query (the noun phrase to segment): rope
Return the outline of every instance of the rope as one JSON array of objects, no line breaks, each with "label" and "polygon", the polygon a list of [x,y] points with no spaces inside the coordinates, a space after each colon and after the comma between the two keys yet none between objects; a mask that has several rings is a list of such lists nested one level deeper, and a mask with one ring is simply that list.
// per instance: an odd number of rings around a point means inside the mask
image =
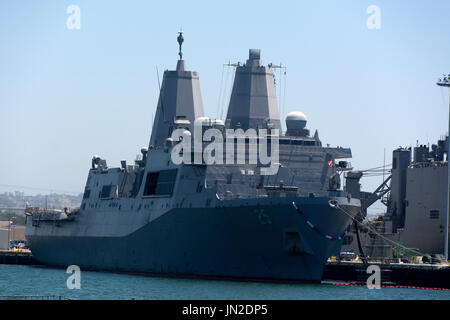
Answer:
[{"label": "rope", "polygon": [[357,239],[358,248],[360,253],[361,259],[366,267],[368,263],[367,260],[367,259],[362,247],[360,239],[359,230],[357,223],[356,223],[354,219],[353,222],[355,228]]},{"label": "rope", "polygon": [[381,170],[382,170],[387,167],[391,167],[393,165],[391,164],[387,164],[389,165],[385,165],[381,166],[368,169],[364,170],[360,170],[360,172],[374,171]]},{"label": "rope", "polygon": [[285,103],[286,99],[285,101],[286,93],[286,68],[284,71],[284,79],[283,96],[283,100],[282,98],[283,103],[282,106],[280,106],[282,109],[282,116],[284,119],[285,111]]},{"label": "rope", "polygon": [[223,92],[221,100],[220,111],[220,119],[223,119],[223,113],[227,91],[228,91],[228,85],[230,74],[230,69],[228,66],[226,73],[226,78]]},{"label": "rope", "polygon": [[163,122],[165,122],[165,115],[163,103],[163,97],[162,93],[161,86],[159,79],[159,72],[157,66],[156,67],[157,75],[159,91],[159,99],[161,103],[161,109]]},{"label": "rope", "polygon": [[217,119],[221,110],[221,105],[220,105],[222,93],[223,83],[225,67],[225,65],[223,65],[221,78],[219,94],[218,101],[217,111],[216,114],[216,119]]},{"label": "rope", "polygon": [[322,231],[312,224],[309,220],[300,209],[296,206],[295,202],[291,202],[296,210],[300,215],[307,225],[323,237],[329,240],[336,241],[340,241],[350,230],[352,223],[349,224],[349,225],[340,236],[335,237],[322,232]]},{"label": "rope", "polygon": [[[359,224],[369,229],[383,240],[387,242],[389,242],[395,245],[396,246],[401,247],[407,250],[422,256],[427,254],[425,254],[415,249],[406,247],[406,246],[400,243],[385,237],[379,233],[369,225],[362,225],[362,223],[355,218],[349,213],[345,211],[346,210],[340,207],[340,206],[336,204],[336,208],[340,209],[343,212],[348,216],[354,221]],[[437,258],[441,262],[445,262],[445,260]],[[394,249],[396,248],[392,246],[393,250]]]},{"label": "rope", "polygon": [[[236,75],[235,69],[236,67],[233,68],[232,73],[230,87],[228,93],[228,98],[225,102],[227,103],[225,104],[228,108],[231,101],[232,89],[233,91],[235,77]],[[223,112],[224,108],[223,106],[222,111],[221,117],[223,120]]]},{"label": "rope", "polygon": [[279,81],[278,92],[279,100],[278,105],[279,103],[279,108],[283,107],[282,106],[281,102],[282,96],[281,91],[282,93],[282,83],[281,68],[279,70]]}]

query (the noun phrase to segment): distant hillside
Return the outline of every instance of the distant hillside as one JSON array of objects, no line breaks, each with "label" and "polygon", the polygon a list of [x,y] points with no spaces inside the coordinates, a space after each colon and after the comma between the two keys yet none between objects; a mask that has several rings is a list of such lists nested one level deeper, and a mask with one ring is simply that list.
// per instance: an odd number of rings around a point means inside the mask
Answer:
[{"label": "distant hillside", "polygon": [[40,194],[32,196],[28,195],[26,196],[24,192],[17,191],[13,192],[6,192],[0,195],[0,211],[6,211],[2,208],[23,208],[27,205],[30,206],[45,207],[58,209],[79,207],[81,203],[82,199],[82,192],[78,195],[61,194],[53,193],[45,195]]}]

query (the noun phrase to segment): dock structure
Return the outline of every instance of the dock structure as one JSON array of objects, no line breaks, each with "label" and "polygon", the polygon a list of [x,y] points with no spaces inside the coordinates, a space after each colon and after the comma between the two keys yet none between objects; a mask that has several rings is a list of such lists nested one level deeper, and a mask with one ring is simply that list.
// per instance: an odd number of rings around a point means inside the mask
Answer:
[{"label": "dock structure", "polygon": [[393,263],[382,263],[378,262],[365,265],[361,262],[327,262],[323,276],[323,280],[328,281],[341,281],[352,282],[362,284],[366,284],[367,280],[372,273],[367,273],[367,267],[371,265],[379,265],[381,273],[381,285],[391,285],[430,288],[435,288],[450,289],[450,266],[437,264],[415,264]]},{"label": "dock structure", "polygon": [[20,252],[14,251],[0,251],[0,264],[19,265],[40,265],[40,263],[35,259],[30,251],[24,251]]}]

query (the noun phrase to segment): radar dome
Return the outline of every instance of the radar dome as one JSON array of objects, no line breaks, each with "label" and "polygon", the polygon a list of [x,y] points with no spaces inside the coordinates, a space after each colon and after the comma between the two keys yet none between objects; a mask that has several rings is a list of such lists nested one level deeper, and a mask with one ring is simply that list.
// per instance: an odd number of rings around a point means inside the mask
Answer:
[{"label": "radar dome", "polygon": [[290,112],[286,117],[286,125],[288,130],[300,130],[305,128],[306,127],[307,119],[304,113],[297,111],[293,111],[295,112]]}]

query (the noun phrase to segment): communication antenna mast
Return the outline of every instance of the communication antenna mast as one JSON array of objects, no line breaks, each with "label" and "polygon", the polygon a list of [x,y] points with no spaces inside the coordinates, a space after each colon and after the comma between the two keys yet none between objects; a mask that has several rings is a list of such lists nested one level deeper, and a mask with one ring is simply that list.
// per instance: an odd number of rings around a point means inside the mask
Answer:
[{"label": "communication antenna mast", "polygon": [[181,61],[182,59],[182,44],[184,40],[183,35],[183,31],[181,30],[177,33],[179,34],[177,38],[177,39],[179,46],[179,52],[178,54],[180,58]]},{"label": "communication antenna mast", "polygon": [[[449,128],[448,135],[447,139],[449,144],[447,146],[447,169],[448,173],[447,186],[447,199],[446,214],[445,233],[445,237],[444,250],[445,260],[448,261],[448,243],[449,237],[448,239],[449,229],[449,217],[450,195],[450,163],[449,159],[450,153],[450,94],[449,96]],[[450,92],[450,74],[442,76],[444,77],[438,80],[437,85],[443,87],[449,88],[449,94]]]},{"label": "communication antenna mast", "polygon": [[[282,65],[282,63],[278,64],[280,65],[275,65],[271,63],[268,66],[273,69],[279,69],[279,78],[280,76],[278,90],[279,99],[278,106],[279,104],[280,117],[283,118],[284,116],[285,95],[286,93],[286,76],[287,66]],[[283,74],[284,76],[284,83],[283,80]]]},{"label": "communication antenna mast", "polygon": [[385,156],[386,152],[386,148],[384,148],[384,153],[383,168],[383,182],[385,179],[385,174],[386,160],[385,162],[386,157]]}]

